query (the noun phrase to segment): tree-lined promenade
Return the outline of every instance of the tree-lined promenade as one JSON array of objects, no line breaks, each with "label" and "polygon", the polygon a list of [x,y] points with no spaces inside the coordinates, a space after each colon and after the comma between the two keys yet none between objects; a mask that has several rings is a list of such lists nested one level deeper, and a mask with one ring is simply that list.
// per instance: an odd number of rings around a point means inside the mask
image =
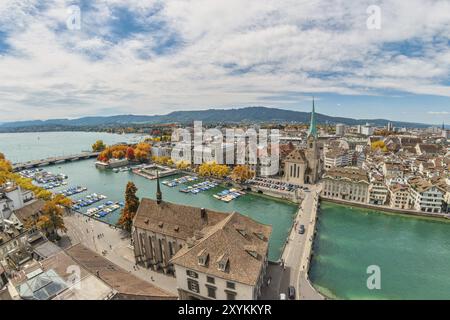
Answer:
[{"label": "tree-lined promenade", "polygon": [[22,176],[14,172],[11,163],[5,157],[3,153],[0,153],[0,186],[3,186],[8,183],[11,183],[18,186],[23,189],[32,191],[36,198],[43,200],[45,204],[40,213],[39,217],[36,219],[27,220],[25,224],[27,228],[31,229],[36,228],[42,231],[51,240],[55,240],[59,239],[58,231],[66,232],[66,228],[62,217],[66,209],[72,205],[72,200],[60,194],[56,195],[47,190],[33,184],[31,179],[22,177]]}]

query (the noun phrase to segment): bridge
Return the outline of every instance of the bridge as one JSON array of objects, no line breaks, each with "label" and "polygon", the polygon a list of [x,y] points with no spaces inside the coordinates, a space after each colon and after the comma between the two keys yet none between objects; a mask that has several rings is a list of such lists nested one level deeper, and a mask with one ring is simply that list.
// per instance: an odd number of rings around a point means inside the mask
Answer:
[{"label": "bridge", "polygon": [[37,160],[33,160],[26,162],[20,163],[16,163],[12,165],[13,171],[17,171],[43,166],[56,164],[66,162],[95,158],[99,155],[99,152],[83,152],[83,153],[72,155],[54,157],[50,157],[45,159]]}]

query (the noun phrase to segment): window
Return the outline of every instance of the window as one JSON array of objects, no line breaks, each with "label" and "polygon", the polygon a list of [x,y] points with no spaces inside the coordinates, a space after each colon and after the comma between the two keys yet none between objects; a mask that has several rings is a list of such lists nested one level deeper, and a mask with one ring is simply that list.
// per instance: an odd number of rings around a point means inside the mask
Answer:
[{"label": "window", "polygon": [[199,286],[197,281],[190,279],[187,280],[188,288],[189,290],[196,293],[199,293]]},{"label": "window", "polygon": [[228,291],[226,291],[227,300],[235,300],[236,294],[236,293]]},{"label": "window", "polygon": [[234,290],[235,288],[235,283],[227,281],[227,288],[232,289]]},{"label": "window", "polygon": [[215,278],[213,277],[207,276],[207,282],[213,284],[215,283]]},{"label": "window", "polygon": [[186,274],[190,277],[194,278],[198,278],[198,274],[195,272],[190,270],[186,270]]},{"label": "window", "polygon": [[215,299],[216,297],[216,288],[211,286],[206,286],[207,288],[207,293],[208,297]]}]

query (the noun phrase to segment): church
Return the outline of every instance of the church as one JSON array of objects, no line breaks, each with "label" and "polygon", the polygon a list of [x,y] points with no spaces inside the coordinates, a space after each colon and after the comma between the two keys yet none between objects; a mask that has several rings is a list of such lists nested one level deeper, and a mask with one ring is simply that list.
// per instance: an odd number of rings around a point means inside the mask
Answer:
[{"label": "church", "polygon": [[301,185],[306,184],[314,184],[318,182],[322,168],[322,163],[320,155],[320,149],[318,145],[318,135],[317,130],[315,108],[313,98],[313,103],[309,129],[306,141],[306,148],[296,148],[289,154],[287,156],[284,162],[284,175],[283,180],[289,183],[297,184]]}]

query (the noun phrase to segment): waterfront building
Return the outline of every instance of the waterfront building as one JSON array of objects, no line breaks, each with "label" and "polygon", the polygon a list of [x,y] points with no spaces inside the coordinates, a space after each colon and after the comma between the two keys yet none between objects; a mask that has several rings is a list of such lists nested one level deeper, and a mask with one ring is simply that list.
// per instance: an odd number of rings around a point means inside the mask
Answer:
[{"label": "waterfront building", "polygon": [[369,203],[372,204],[378,205],[382,205],[386,204],[389,192],[387,187],[384,181],[384,177],[382,175],[378,174],[372,174],[371,172],[370,176],[369,197]]},{"label": "waterfront building", "polygon": [[349,201],[364,203],[368,203],[369,199],[369,179],[366,171],[355,167],[346,167],[342,168],[338,167],[330,170],[325,173],[322,180],[323,183],[322,196],[326,198]]},{"label": "waterfront building", "polygon": [[391,208],[400,209],[409,209],[410,207],[410,197],[409,186],[405,184],[398,183],[394,183],[389,186],[389,198],[390,200],[389,204]]},{"label": "waterfront building", "polygon": [[410,188],[410,197],[412,206],[415,210],[424,212],[433,213],[441,213],[443,204],[444,196],[445,192],[425,179],[420,177],[416,177],[409,180],[408,179],[408,183]]},{"label": "waterfront building", "polygon": [[322,160],[320,154],[320,148],[318,144],[318,138],[315,108],[313,99],[313,104],[309,129],[306,141],[307,145],[305,149],[297,148],[287,156],[284,162],[284,181],[295,184],[314,184],[319,180],[322,169]]},{"label": "waterfront building", "polygon": [[264,225],[238,213],[232,213],[220,222],[209,228],[205,228],[202,234],[189,239],[187,243],[172,259],[176,273],[177,285],[180,299],[257,300],[260,296],[264,278],[268,263],[268,243],[272,227]]}]

